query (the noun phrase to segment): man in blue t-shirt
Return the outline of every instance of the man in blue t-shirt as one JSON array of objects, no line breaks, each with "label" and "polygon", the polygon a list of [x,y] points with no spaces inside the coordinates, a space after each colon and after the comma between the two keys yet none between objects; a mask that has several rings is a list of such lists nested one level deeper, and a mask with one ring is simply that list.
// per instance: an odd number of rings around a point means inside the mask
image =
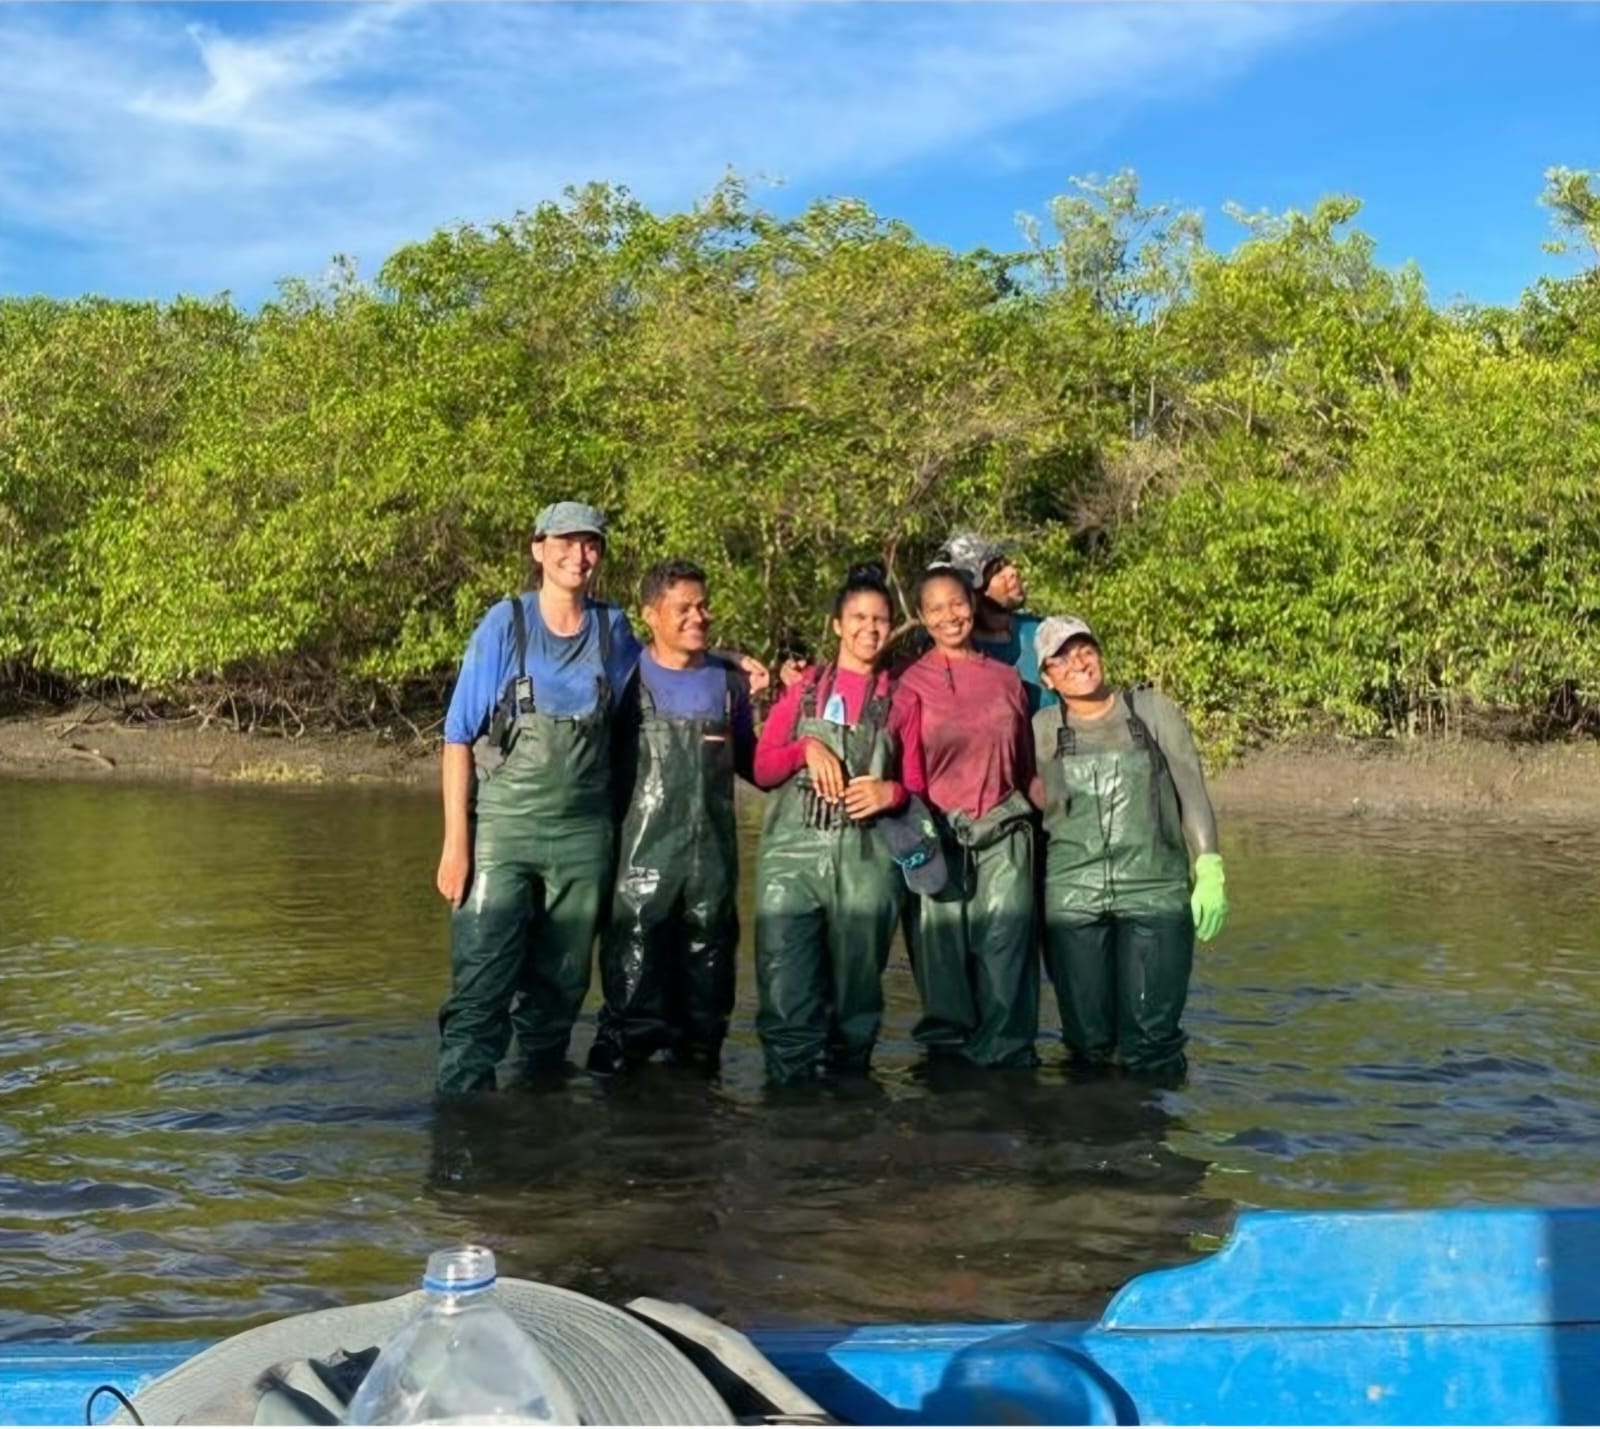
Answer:
[{"label": "man in blue t-shirt", "polygon": [[687,561],[666,561],[650,569],[643,584],[643,614],[651,636],[618,715],[614,764],[620,825],[616,885],[600,957],[604,1002],[588,1066],[602,1075],[647,1061],[657,1050],[715,1071],[733,1006],[738,938],[737,899],[738,873],[734,801],[735,776],[752,777],[755,735],[748,689],[737,668],[709,652],[710,618],[705,573]]},{"label": "man in blue t-shirt", "polygon": [[977,596],[973,640],[984,652],[1015,669],[1024,683],[1030,714],[1059,702],[1057,695],[1043,683],[1035,654],[1034,635],[1042,619],[1024,610],[1027,592],[1021,575],[1004,545],[973,532],[962,532],[951,536],[932,564],[954,568],[964,577]]}]

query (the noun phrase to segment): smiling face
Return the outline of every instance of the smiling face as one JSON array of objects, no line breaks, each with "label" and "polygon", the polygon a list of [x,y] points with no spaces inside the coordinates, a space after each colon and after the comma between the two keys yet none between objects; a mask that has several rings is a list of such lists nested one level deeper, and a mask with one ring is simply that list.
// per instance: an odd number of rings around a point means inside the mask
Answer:
[{"label": "smiling face", "polygon": [[1044,663],[1042,674],[1047,685],[1064,700],[1096,698],[1104,692],[1104,671],[1100,649],[1092,638],[1080,635],[1072,638]]},{"label": "smiling face", "polygon": [[576,533],[569,535],[549,535],[532,543],[533,559],[541,569],[542,581],[555,589],[574,594],[585,591],[591,583],[604,554],[604,542],[600,536],[592,533]]},{"label": "smiling face", "polygon": [[839,667],[859,673],[868,671],[888,640],[892,630],[893,618],[889,599],[880,592],[873,590],[860,590],[849,594],[833,624],[834,633],[839,637]]},{"label": "smiling face", "polygon": [[969,642],[973,626],[973,600],[966,583],[954,575],[932,575],[923,580],[919,597],[919,616],[936,647],[947,652],[965,648]]},{"label": "smiling face", "polygon": [[1009,612],[1021,609],[1026,601],[1026,588],[1020,573],[1015,565],[1009,560],[1004,560],[991,568],[983,593],[984,597],[999,609]]},{"label": "smiling face", "polygon": [[644,618],[657,652],[681,656],[691,656],[705,652],[708,648],[712,619],[705,585],[698,581],[685,579],[673,583],[651,604],[644,606]]}]

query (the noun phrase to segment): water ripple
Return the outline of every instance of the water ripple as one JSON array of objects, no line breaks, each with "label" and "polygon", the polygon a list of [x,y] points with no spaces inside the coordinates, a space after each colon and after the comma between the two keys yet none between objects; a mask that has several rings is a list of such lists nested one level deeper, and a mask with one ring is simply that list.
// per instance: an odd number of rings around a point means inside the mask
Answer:
[{"label": "water ripple", "polygon": [[[1584,930],[1600,924],[1595,837],[1544,839],[1433,828],[1229,826],[1231,929],[1198,955],[1189,1017],[1193,1074],[1178,1090],[1064,1075],[1053,1043],[1037,1078],[922,1077],[910,1037],[916,994],[902,954],[886,975],[888,1019],[875,1079],[787,1098],[763,1094],[748,959],[722,1083],[713,1086],[662,1067],[608,1087],[574,1075],[562,1087],[432,1105],[433,1015],[447,983],[446,918],[431,887],[437,835],[434,801],[383,793],[11,786],[0,841],[0,920],[8,941],[0,960],[0,1277],[6,1303],[0,1337],[203,1335],[408,1287],[428,1249],[469,1236],[495,1245],[506,1273],[552,1279],[606,1298],[664,1294],[742,1323],[1091,1316],[1130,1274],[1189,1258],[1225,1231],[1236,1204],[1334,1206],[1590,1201],[1600,1128],[1600,978]],[[587,1013],[573,1049],[580,1058],[594,1025]],[[1494,882],[1493,905],[1465,895]]]}]

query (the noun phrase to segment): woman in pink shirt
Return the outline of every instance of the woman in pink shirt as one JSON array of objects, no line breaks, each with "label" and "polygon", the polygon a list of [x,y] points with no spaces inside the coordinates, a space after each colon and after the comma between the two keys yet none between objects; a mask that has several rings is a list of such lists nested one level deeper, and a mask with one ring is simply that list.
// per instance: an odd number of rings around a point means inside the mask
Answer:
[{"label": "woman in pink shirt", "polygon": [[821,1070],[866,1071],[882,1018],[881,978],[904,897],[905,879],[871,822],[925,792],[915,699],[892,689],[889,676],[878,668],[893,626],[892,602],[880,566],[854,568],[836,599],[833,627],[840,641],[836,661],[808,672],[785,691],[761,732],[754,759],[754,782],[769,794],[757,867],[756,958],[759,1004],[757,1025],[770,1081],[783,1084],[812,1078]]},{"label": "woman in pink shirt", "polygon": [[925,575],[918,590],[919,615],[934,645],[903,674],[898,690],[916,695],[930,806],[948,834],[950,879],[943,893],[915,900],[909,922],[914,971],[924,1010],[913,1036],[933,1054],[956,1054],[983,1066],[1035,1066],[1040,976],[1034,941],[1033,810],[1026,793],[1033,775],[1033,749],[1026,694],[1017,670],[973,646],[974,602],[970,587],[953,569],[934,568]]}]

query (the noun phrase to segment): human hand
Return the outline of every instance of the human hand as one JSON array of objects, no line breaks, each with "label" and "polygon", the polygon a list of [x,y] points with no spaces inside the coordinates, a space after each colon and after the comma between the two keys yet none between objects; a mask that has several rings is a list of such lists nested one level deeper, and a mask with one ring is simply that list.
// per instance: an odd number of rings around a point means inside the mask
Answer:
[{"label": "human hand", "polygon": [[1229,905],[1226,897],[1223,864],[1220,855],[1212,853],[1200,855],[1195,862],[1191,910],[1198,940],[1208,943],[1221,932],[1229,912]]},{"label": "human hand", "polygon": [[771,674],[767,666],[750,655],[744,654],[739,657],[739,667],[747,679],[750,694],[753,696],[761,694],[769,688],[772,682]]},{"label": "human hand", "polygon": [[851,779],[844,792],[843,801],[845,809],[852,820],[861,821],[869,819],[892,808],[897,800],[899,790],[893,782],[864,775]]},{"label": "human hand", "polygon": [[842,764],[836,755],[820,740],[808,737],[805,742],[806,764],[813,787],[819,795],[829,803],[838,803],[845,794],[846,780]]},{"label": "human hand", "polygon": [[465,899],[471,871],[470,851],[465,847],[447,842],[442,853],[436,876],[436,887],[441,896],[454,908],[459,908]]}]

